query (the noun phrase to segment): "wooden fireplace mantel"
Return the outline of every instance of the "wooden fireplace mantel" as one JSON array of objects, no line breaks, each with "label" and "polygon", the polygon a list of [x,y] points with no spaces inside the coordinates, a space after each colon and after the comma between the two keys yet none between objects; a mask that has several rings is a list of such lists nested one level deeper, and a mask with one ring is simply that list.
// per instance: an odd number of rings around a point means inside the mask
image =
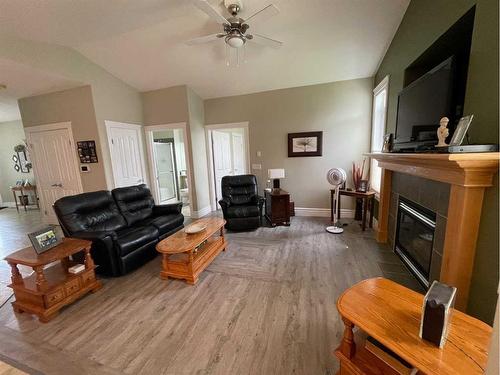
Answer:
[{"label": "wooden fireplace mantel", "polygon": [[493,185],[493,178],[498,171],[500,156],[499,152],[493,153],[436,154],[380,153],[370,153],[365,155],[377,160],[382,170],[382,176],[377,235],[377,242],[387,243],[389,208],[391,192],[392,171],[398,172],[450,184],[450,193],[442,263],[440,277],[440,281],[457,287],[456,308],[465,312],[467,305],[480,221],[484,192],[486,188]]}]

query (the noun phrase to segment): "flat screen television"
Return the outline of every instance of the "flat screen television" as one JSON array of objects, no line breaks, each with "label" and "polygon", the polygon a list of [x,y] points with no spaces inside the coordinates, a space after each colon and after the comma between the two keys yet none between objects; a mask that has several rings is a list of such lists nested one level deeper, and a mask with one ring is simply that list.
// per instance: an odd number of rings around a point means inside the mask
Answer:
[{"label": "flat screen television", "polygon": [[450,130],[450,136],[453,132],[455,110],[453,100],[453,92],[455,76],[454,57],[452,56],[413,82],[401,91],[398,97],[396,128],[394,143],[394,151],[416,150],[420,147],[425,146],[431,147],[437,143],[437,128],[442,117],[448,117],[450,121],[448,126]]}]

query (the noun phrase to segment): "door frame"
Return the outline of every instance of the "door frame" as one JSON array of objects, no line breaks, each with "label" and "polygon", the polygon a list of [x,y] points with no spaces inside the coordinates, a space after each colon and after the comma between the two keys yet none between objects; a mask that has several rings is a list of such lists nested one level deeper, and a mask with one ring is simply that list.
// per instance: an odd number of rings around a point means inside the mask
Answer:
[{"label": "door frame", "polygon": [[250,173],[251,170],[249,132],[249,123],[247,120],[246,122],[228,123],[204,125],[207,155],[207,165],[209,181],[209,189],[210,203],[212,211],[216,211],[218,206],[216,199],[214,178],[215,179],[213,159],[212,138],[212,130],[243,128],[245,140],[244,142],[246,150],[246,163],[247,173]]},{"label": "door frame", "polygon": [[141,168],[143,176],[143,183],[149,186],[148,179],[146,164],[144,154],[144,145],[143,126],[138,124],[127,123],[108,120],[104,120],[107,140],[109,149],[110,165],[112,173],[113,179],[113,188],[116,188],[117,177],[115,173],[115,169],[113,164],[112,139],[110,129],[112,127],[125,129],[130,130],[137,130],[139,135],[139,151],[141,162]]},{"label": "door frame", "polygon": [[193,215],[193,185],[191,163],[190,148],[191,150],[190,140],[188,136],[188,128],[186,122],[182,122],[178,123],[170,123],[158,125],[148,125],[144,126],[144,129],[146,137],[146,145],[150,175],[152,183],[150,185],[155,201],[159,203],[159,192],[156,185],[155,176],[154,151],[152,146],[153,142],[153,132],[156,131],[167,130],[182,129],[183,131],[184,152],[186,161],[186,167],[188,186],[188,191],[190,210],[191,215]]},{"label": "door frame", "polygon": [[[68,130],[70,139],[70,144],[73,149],[72,156],[72,163],[78,177],[77,180],[77,185],[79,193],[83,193],[83,188],[80,171],[79,164],[80,164],[77,156],[75,144],[75,139],[72,130],[72,126],[71,122],[60,122],[58,123],[52,123],[27,127],[24,127],[24,131],[26,135],[27,145],[28,149],[30,152],[30,158],[33,163],[33,171],[36,182],[37,185],[40,180],[41,182],[40,176],[32,150],[31,137],[32,133],[37,133],[55,130],[65,129]],[[41,207],[45,206],[43,199],[43,195],[41,195],[37,198],[40,200],[40,205]],[[47,219],[47,215],[42,215],[43,220],[46,221]]]}]

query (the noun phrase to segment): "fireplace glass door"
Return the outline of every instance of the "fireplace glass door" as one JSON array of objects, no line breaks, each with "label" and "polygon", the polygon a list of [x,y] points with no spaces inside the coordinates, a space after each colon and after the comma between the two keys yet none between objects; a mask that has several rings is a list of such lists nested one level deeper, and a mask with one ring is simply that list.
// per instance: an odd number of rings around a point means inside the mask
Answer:
[{"label": "fireplace glass door", "polygon": [[434,237],[436,214],[410,201],[400,198],[398,210],[398,222],[396,234],[395,251],[416,277],[425,287],[429,287],[429,276],[433,245]]}]

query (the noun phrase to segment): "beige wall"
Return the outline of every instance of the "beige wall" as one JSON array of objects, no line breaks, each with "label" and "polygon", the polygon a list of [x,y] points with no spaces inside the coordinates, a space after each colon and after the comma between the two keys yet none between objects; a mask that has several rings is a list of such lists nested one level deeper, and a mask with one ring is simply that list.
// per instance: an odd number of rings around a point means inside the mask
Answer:
[{"label": "beige wall", "polygon": [[[390,73],[387,132],[394,132],[396,120],[397,96],[403,86],[404,69],[423,53],[433,42],[474,5],[476,9],[466,92],[464,114],[474,113],[474,120],[470,129],[470,134],[474,143],[498,143],[499,129],[499,4],[498,0],[412,0],[376,75],[376,83],[380,82],[386,75]],[[469,313],[491,324],[493,320],[497,295],[497,288],[499,277],[499,201],[498,178],[495,178],[495,186],[486,191],[483,208],[468,309]]]},{"label": "beige wall", "polygon": [[[286,177],[280,185],[290,192],[296,207],[311,208],[329,208],[329,186],[326,180],[326,173],[330,168],[340,167],[348,171],[349,184],[351,180],[350,170],[352,161],[362,161],[362,154],[368,151],[371,127],[371,110],[373,78],[360,79],[257,93],[248,95],[211,99],[205,101],[205,124],[216,124],[249,121],[250,154],[251,164],[262,164],[262,170],[251,170],[259,179],[260,190],[264,189],[267,178],[267,170],[271,168],[285,168]],[[287,133],[304,131],[323,131],[323,157],[287,157]],[[350,203],[345,198],[343,208],[351,208]],[[257,157],[257,151],[261,151],[262,157]]]},{"label": "beige wall", "polygon": [[14,168],[14,162],[11,160],[14,153],[13,147],[19,144],[24,144],[25,136],[24,129],[21,121],[16,121],[4,122],[0,123],[0,194],[3,202],[15,202],[9,186],[14,186],[17,180],[21,180],[28,179],[31,183],[35,182],[32,171],[25,173],[17,172]]},{"label": "beige wall", "polygon": [[18,101],[24,127],[28,127],[47,124],[71,121],[76,153],[76,141],[95,140],[96,142],[99,163],[90,164],[90,172],[86,173],[80,173],[84,192],[107,189],[102,152],[95,114],[91,86],[84,86],[78,88],[21,99]]},{"label": "beige wall", "polygon": [[[92,110],[85,116],[95,118],[87,125],[83,124],[84,128],[88,126],[94,130],[82,129],[75,132],[83,134],[90,132],[98,144],[100,157],[98,170],[95,176],[85,178],[88,182],[87,186],[90,190],[96,187],[113,188],[113,182],[111,165],[104,122],[106,120],[138,124],[142,124],[142,108],[141,97],[138,91],[117,78],[73,49],[67,47],[26,40],[2,34],[0,38],[0,50],[3,58],[10,59],[34,68],[65,78],[71,82],[80,82],[74,86],[90,85],[92,94]],[[96,181],[104,176],[104,182]],[[81,126],[79,122],[73,126]],[[98,124],[95,129],[93,123]],[[81,109],[81,105],[75,104]],[[62,111],[71,111],[67,109]]]}]

